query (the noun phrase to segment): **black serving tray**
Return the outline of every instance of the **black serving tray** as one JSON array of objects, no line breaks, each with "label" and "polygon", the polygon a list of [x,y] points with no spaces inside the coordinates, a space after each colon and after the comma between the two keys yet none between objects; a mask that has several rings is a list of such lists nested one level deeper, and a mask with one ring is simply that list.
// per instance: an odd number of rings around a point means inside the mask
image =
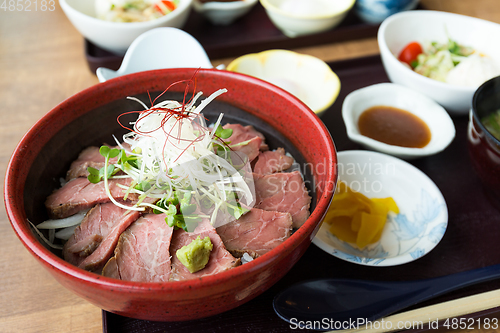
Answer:
[{"label": "black serving tray", "polygon": [[[208,318],[184,322],[153,322],[128,318],[103,311],[103,333],[152,333],[161,332],[176,333],[257,332],[278,333],[291,331],[289,324],[279,318],[273,310],[272,301],[276,294],[295,283],[313,278],[347,278],[381,280],[408,280],[430,278],[500,263],[498,252],[498,238],[500,234],[500,214],[484,192],[472,167],[468,153],[466,136],[468,117],[453,117],[456,128],[456,138],[446,150],[436,155],[423,158],[410,162],[428,175],[440,189],[447,203],[449,214],[448,228],[444,237],[434,250],[420,259],[403,265],[390,267],[374,267],[357,265],[331,256],[312,244],[304,255],[286,276],[261,295],[241,306],[230,311]],[[357,89],[370,85],[383,82],[389,82],[378,55],[333,63],[329,64],[339,77],[342,85],[338,100],[323,114],[322,119],[329,129],[331,133],[338,151],[363,148],[348,139],[341,115],[342,103],[347,94]],[[500,289],[500,280],[483,283],[444,295],[415,306],[406,310],[412,310],[481,293]],[[466,318],[498,317],[500,307],[471,314],[463,314]]]}]

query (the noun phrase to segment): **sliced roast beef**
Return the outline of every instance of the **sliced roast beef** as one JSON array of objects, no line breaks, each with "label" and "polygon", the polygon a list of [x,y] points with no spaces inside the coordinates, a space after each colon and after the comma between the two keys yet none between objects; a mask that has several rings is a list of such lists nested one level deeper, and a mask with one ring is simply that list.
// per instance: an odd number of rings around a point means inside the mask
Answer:
[{"label": "sliced roast beef", "polygon": [[107,263],[103,269],[102,275],[123,280],[145,282],[165,282],[169,281],[171,270],[171,262],[169,249],[173,231],[173,228],[168,226],[165,220],[165,214],[146,214],[130,225],[121,235],[114,251],[114,256]]},{"label": "sliced roast beef", "polygon": [[102,168],[104,165],[105,159],[99,152],[99,147],[92,146],[85,149],[78,156],[77,160],[73,161],[66,175],[66,180],[69,180],[80,177],[87,177],[89,173],[86,168],[91,167],[98,169]]},{"label": "sliced roast beef", "polygon": [[280,244],[291,235],[292,223],[292,218],[290,213],[275,212],[253,208],[237,220],[224,225],[216,229],[228,251],[236,257],[241,257],[245,252],[254,257],[268,252]]},{"label": "sliced roast beef", "polygon": [[242,156],[242,160],[245,161],[244,157],[248,157],[248,162],[252,162],[259,154],[259,148],[261,145],[262,139],[258,137],[254,137],[243,143],[242,145],[241,143],[233,144],[232,141],[229,145],[232,151],[236,151],[234,152],[245,154]]},{"label": "sliced roast beef", "polygon": [[257,159],[254,163],[253,169],[254,173],[265,175],[283,171],[291,167],[294,161],[292,157],[286,155],[284,148],[278,148],[277,150],[260,152]]},{"label": "sliced roast beef", "polygon": [[[135,211],[128,212],[127,214],[123,215],[124,210],[122,210],[122,215],[115,219],[113,224],[108,233],[102,240],[96,249],[82,261],[79,263],[78,267],[90,271],[95,272],[100,274],[102,269],[109,259],[113,256],[113,252],[118,242],[120,236],[131,224],[139,218],[140,214],[139,212]],[[106,224],[106,221],[101,223]]]},{"label": "sliced roast beef", "polygon": [[[85,209],[89,209],[99,203],[104,203],[110,201],[105,191],[104,182],[102,181],[96,184],[90,183],[87,178],[79,177],[68,182],[63,186],[51,194],[47,199],[45,203],[48,213],[51,218],[62,218],[67,217]],[[131,183],[131,178],[125,178],[123,179],[111,179],[108,181],[111,194],[116,200],[123,200],[125,192],[118,184],[128,187]],[[131,201],[138,199],[134,193],[127,198]]]},{"label": "sliced roast beef", "polygon": [[240,125],[242,124],[227,124],[222,127],[225,129],[232,129],[233,131],[232,135],[225,141],[230,141],[230,145],[232,145],[249,140],[255,137],[259,137],[261,140],[259,147],[260,150],[264,151],[269,149],[267,144],[266,144],[264,135],[258,131],[251,125],[245,126]]},{"label": "sliced roast beef", "polygon": [[[96,169],[100,169],[104,166],[105,158],[99,152],[100,147],[92,146],[83,150],[75,161],[73,161],[66,175],[66,180],[70,181],[69,180],[80,177],[86,177],[90,174],[87,170],[88,167],[92,167]],[[109,159],[111,160],[108,162],[112,164],[117,162],[117,157]],[[124,148],[129,148],[129,144],[123,143]],[[119,148],[121,147],[115,146],[114,148]]]},{"label": "sliced roast beef", "polygon": [[[170,253],[172,257],[172,270],[170,280],[175,281],[192,279],[215,274],[226,270],[241,264],[240,259],[237,259],[230,254],[225,247],[221,239],[214,228],[207,219],[203,219],[198,225],[193,232],[189,233],[181,229],[174,230],[170,248]],[[176,255],[177,250],[184,246],[189,244],[198,237],[199,235],[203,239],[207,236],[209,237],[213,245],[209,260],[206,267],[194,273],[190,273],[188,269],[180,262]]]},{"label": "sliced roast beef", "polygon": [[86,215],[79,226],[75,230],[73,234],[64,245],[63,250],[63,256],[65,260],[77,266],[88,256],[94,252],[96,248],[100,245],[102,241],[110,232],[119,219],[123,216],[126,211],[112,203],[107,203],[103,204],[99,204],[92,208]]},{"label": "sliced roast beef", "polygon": [[288,212],[291,214],[294,228],[299,228],[306,221],[310,214],[309,210],[311,199],[306,188],[305,184],[299,171],[295,171],[288,173],[276,173],[268,175],[262,175],[254,174],[254,181],[256,201],[254,207],[269,211]]}]

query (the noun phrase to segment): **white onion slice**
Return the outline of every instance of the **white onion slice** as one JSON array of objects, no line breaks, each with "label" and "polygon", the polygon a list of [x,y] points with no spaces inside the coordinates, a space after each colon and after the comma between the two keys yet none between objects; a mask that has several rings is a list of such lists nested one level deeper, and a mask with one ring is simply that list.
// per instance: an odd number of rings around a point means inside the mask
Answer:
[{"label": "white onion slice", "polygon": [[45,221],[41,223],[36,226],[38,229],[57,229],[64,228],[80,224],[88,210],[84,210],[74,215],[61,219],[52,219]]}]

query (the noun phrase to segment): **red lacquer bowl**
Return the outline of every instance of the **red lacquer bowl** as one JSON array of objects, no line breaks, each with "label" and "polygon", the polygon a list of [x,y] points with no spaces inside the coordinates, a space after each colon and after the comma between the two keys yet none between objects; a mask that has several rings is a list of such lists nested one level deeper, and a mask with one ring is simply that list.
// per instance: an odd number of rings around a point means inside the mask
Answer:
[{"label": "red lacquer bowl", "polygon": [[[221,88],[228,88],[227,92],[211,103],[204,113],[207,117],[223,112],[225,121],[253,125],[264,133],[271,148],[282,146],[294,155],[300,164],[313,199],[310,218],[290,238],[273,250],[251,262],[216,275],[188,281],[164,283],[142,283],[122,281],[104,277],[85,271],[65,262],[56,251],[52,251],[41,242],[28,223],[28,219],[35,224],[47,219],[44,202],[48,194],[59,186],[59,180],[82,149],[88,146],[111,142],[112,133],[120,138],[124,131],[116,122],[117,115],[130,110],[140,110],[141,106],[125,98],[129,96],[137,96],[148,102],[148,92],[155,96],[173,82],[191,78],[195,69],[166,69],[128,75],[93,86],[71,97],[50,111],[31,128],[18,145],[8,166],[4,191],[6,209],[13,228],[26,247],[43,266],[65,287],[102,309],[125,316],[156,321],[175,321],[188,320],[210,316],[235,308],[262,293],[285,275],[304,253],[315,235],[331,201],[337,178],[335,147],[329,132],[319,118],[299,100],[279,88],[257,79],[231,72],[201,69],[197,74],[197,91],[203,91],[206,96]],[[182,97],[183,85],[171,87],[172,96]]]},{"label": "red lacquer bowl", "polygon": [[484,188],[491,199],[494,205],[500,209],[500,141],[491,134],[484,125],[482,121],[488,115],[500,109],[500,77],[496,77],[486,82],[478,88],[473,97],[472,106],[468,129],[468,146],[473,165],[482,183]]}]

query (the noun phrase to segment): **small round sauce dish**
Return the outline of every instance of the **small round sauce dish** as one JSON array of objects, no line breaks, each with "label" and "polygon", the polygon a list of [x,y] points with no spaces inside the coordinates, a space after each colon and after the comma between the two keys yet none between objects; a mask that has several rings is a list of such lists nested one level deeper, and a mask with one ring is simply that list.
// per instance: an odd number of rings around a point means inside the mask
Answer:
[{"label": "small round sauce dish", "polygon": [[371,266],[392,266],[407,263],[422,257],[434,249],[444,236],[448,223],[448,209],[444,198],[439,189],[431,179],[421,171],[403,160],[377,152],[360,150],[338,152],[338,182],[346,183],[353,191],[359,192],[369,198],[393,198],[400,210],[397,214],[392,212],[387,215],[387,220],[379,240],[361,249],[355,244],[341,240],[330,232],[329,210],[313,242],[314,244],[326,252],[340,259],[357,264]]},{"label": "small round sauce dish", "polygon": [[445,109],[431,99],[406,87],[391,83],[381,83],[356,90],[348,95],[343,102],[342,115],[349,138],[369,149],[375,150],[407,160],[431,155],[441,152],[453,141],[456,133],[453,121]]}]

